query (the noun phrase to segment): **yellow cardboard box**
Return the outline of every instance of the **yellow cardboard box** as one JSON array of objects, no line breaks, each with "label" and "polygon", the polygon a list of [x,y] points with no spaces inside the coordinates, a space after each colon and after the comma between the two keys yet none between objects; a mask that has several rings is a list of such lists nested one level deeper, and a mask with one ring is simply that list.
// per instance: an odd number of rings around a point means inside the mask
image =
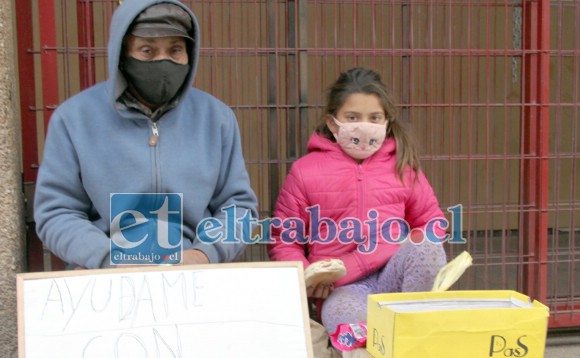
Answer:
[{"label": "yellow cardboard box", "polygon": [[441,292],[392,293],[368,295],[368,326],[367,349],[375,358],[439,358],[518,357],[535,358],[544,356],[549,308],[537,301],[531,302],[527,296],[514,291],[447,291]]}]

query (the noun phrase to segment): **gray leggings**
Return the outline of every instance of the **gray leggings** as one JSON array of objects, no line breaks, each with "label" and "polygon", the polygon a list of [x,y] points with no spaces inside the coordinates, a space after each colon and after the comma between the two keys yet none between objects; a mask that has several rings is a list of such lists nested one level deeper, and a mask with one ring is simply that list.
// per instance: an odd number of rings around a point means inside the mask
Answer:
[{"label": "gray leggings", "polygon": [[367,322],[367,295],[379,293],[404,292],[430,291],[437,273],[446,263],[446,255],[442,245],[425,241],[419,245],[414,244],[408,240],[388,262],[384,268],[356,282],[335,289],[323,303],[321,315],[322,322],[329,334],[334,333],[338,325],[342,323],[350,323]]}]

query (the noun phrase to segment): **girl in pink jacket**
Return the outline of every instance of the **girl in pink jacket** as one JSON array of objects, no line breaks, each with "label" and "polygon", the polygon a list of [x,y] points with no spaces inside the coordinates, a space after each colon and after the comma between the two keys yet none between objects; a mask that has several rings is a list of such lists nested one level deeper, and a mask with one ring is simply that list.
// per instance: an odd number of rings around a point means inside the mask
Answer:
[{"label": "girl in pink jacket", "polygon": [[328,101],[322,122],[308,142],[308,153],[293,164],[276,203],[275,216],[284,225],[272,226],[272,242],[268,248],[270,259],[278,261],[302,261],[305,269],[313,262],[331,258],[342,259],[348,274],[334,283],[326,282],[307,288],[307,296],[321,299],[321,320],[329,333],[333,333],[339,324],[366,321],[367,295],[376,293],[414,291],[429,291],[440,268],[446,264],[446,258],[442,245],[423,239],[427,236],[438,238],[446,236],[440,221],[445,219],[431,187],[421,171],[416,146],[408,130],[395,116],[396,110],[392,97],[376,72],[367,69],[355,68],[340,75],[328,93]]}]

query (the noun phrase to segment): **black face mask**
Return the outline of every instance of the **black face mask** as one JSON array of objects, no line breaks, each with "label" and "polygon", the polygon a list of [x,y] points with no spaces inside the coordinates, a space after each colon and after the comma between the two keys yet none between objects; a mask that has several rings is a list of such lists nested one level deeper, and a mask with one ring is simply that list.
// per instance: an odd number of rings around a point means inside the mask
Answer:
[{"label": "black face mask", "polygon": [[150,104],[159,105],[166,103],[175,96],[181,87],[190,69],[190,64],[179,64],[171,60],[166,59],[151,61],[143,61],[130,57],[124,59],[123,72],[126,76],[128,81],[132,84],[142,98]]}]

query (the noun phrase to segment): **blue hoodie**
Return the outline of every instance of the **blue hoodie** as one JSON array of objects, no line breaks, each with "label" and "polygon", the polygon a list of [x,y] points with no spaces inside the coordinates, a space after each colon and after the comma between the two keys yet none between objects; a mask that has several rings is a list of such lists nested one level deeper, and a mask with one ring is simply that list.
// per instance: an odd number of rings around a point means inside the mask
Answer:
[{"label": "blue hoodie", "polygon": [[[199,58],[199,27],[195,16],[180,1],[166,0],[125,0],[115,13],[111,23],[108,51],[109,79],[85,90],[67,100],[56,109],[50,120],[42,161],[38,176],[34,209],[38,235],[50,251],[72,266],[91,268],[106,266],[109,260],[110,195],[114,193],[183,193],[183,226],[184,248],[202,250],[212,263],[233,261],[245,247],[242,243],[222,243],[207,244],[196,238],[196,226],[205,218],[214,217],[223,223],[222,231],[226,231],[226,211],[220,210],[235,204],[236,217],[244,216],[248,210],[256,217],[257,200],[251,188],[242,153],[239,130],[235,116],[231,109],[212,96],[192,87]],[[122,41],[133,20],[145,9],[154,4],[170,2],[182,7],[192,16],[194,45],[189,51],[190,73],[173,106],[156,121],[159,136],[156,146],[149,146],[153,125],[151,118],[136,110],[129,108],[118,100],[128,85],[119,69],[122,52]],[[236,227],[239,238],[241,227]]]}]

